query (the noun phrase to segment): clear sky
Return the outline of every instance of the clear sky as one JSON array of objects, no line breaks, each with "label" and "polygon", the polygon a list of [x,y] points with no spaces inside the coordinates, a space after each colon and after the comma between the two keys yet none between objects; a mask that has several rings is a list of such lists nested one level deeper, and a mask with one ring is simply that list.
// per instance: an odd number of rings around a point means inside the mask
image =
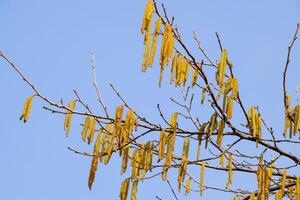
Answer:
[{"label": "clear sky", "polygon": [[[108,86],[110,82],[121,92],[126,100],[141,114],[154,121],[159,118],[155,105],[159,102],[168,116],[178,108],[169,102],[169,97],[180,95],[181,89],[170,87],[165,78],[162,89],[158,89],[158,63],[146,73],[141,72],[141,65],[143,50],[142,37],[140,29],[145,0],[122,1],[32,0],[23,1],[13,0],[0,0],[0,48],[40,90],[46,96],[56,101],[63,98],[66,102],[75,97],[71,91],[75,88],[94,111],[103,114],[96,100],[96,94],[92,86],[91,53],[96,55],[98,82],[105,102],[113,116],[115,106],[121,103]],[[119,189],[121,181],[119,159],[116,157],[109,166],[100,165],[92,191],[88,191],[87,182],[91,159],[71,153],[67,148],[69,146],[79,150],[91,152],[93,148],[82,143],[80,138],[81,128],[78,124],[85,119],[75,116],[69,138],[66,138],[63,129],[64,116],[52,114],[41,108],[47,104],[39,100],[35,100],[29,121],[25,124],[19,120],[25,98],[34,93],[2,59],[0,65],[0,89],[1,93],[0,106],[1,113],[0,166],[0,199],[23,200],[74,199],[78,200],[109,199],[118,199]],[[282,74],[288,46],[300,17],[300,2],[296,0],[253,0],[249,1],[193,0],[180,1],[158,0],[166,6],[171,17],[173,15],[184,40],[199,60],[203,58],[193,41],[192,31],[197,31],[204,47],[214,60],[219,58],[218,46],[214,33],[218,32],[234,66],[235,73],[240,81],[241,94],[247,106],[259,105],[263,114],[274,128],[276,133],[281,134],[283,119],[282,86]],[[155,199],[156,194],[165,200],[173,199],[166,183],[157,178],[140,184],[138,195],[139,199]],[[300,43],[299,40],[294,49],[288,77],[288,91],[293,97],[293,103],[296,103],[295,93],[296,85],[300,83]],[[208,191],[203,199],[231,198],[231,195]],[[190,199],[199,199],[199,194],[191,194]],[[182,194],[179,199],[185,199]]]}]

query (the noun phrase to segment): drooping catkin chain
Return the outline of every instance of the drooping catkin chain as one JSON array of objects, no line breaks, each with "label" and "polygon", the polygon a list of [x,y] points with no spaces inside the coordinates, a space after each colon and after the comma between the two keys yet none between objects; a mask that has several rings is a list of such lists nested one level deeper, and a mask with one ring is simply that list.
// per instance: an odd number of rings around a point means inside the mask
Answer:
[{"label": "drooping catkin chain", "polygon": [[255,193],[251,193],[250,196],[249,200],[255,200]]},{"label": "drooping catkin chain", "polygon": [[[190,68],[190,64],[189,63],[185,57],[176,53],[173,57],[172,63],[171,74],[170,84],[172,84],[175,80],[175,85],[178,86],[185,86],[186,82],[188,78]],[[196,75],[193,75],[194,77],[192,81],[194,81],[195,82],[191,84],[195,84],[197,77]],[[197,73],[198,75],[198,72]]]},{"label": "drooping catkin chain", "polygon": [[34,96],[30,96],[26,97],[26,98],[23,109],[22,114],[20,117],[20,120],[24,119],[23,120],[23,122],[26,123],[29,117],[32,105],[32,101]]},{"label": "drooping catkin chain", "polygon": [[76,102],[76,100],[71,100],[68,105],[68,109],[70,110],[67,111],[64,123],[64,130],[66,131],[66,135],[68,138],[68,134],[70,129],[72,117],[72,114],[75,108]]},{"label": "drooping catkin chain", "polygon": [[209,126],[207,126],[206,134],[207,134],[206,136],[205,149],[208,147],[209,139],[212,134],[214,130],[216,130],[218,126],[218,122],[217,119],[218,115],[215,111],[215,113],[213,113],[210,119]]},{"label": "drooping catkin chain", "polygon": [[127,145],[127,146],[123,148],[122,157],[123,155],[122,159],[121,170],[121,174],[127,173],[126,172],[128,163],[130,154],[130,145]]},{"label": "drooping catkin chain", "polygon": [[283,175],[281,181],[281,194],[283,197],[284,194],[286,182],[287,171],[285,168],[283,171]]},{"label": "drooping catkin chain", "polygon": [[224,152],[220,155],[219,162],[219,163],[222,168],[224,168],[224,164],[225,158]]},{"label": "drooping catkin chain", "polygon": [[164,165],[162,175],[162,179],[165,180],[167,179],[167,171],[170,166],[171,166],[172,159],[174,151],[175,142],[176,138],[177,120],[178,116],[178,112],[174,112],[172,116],[170,122],[171,129],[173,129],[173,132],[168,134],[166,142],[167,148],[166,156]]},{"label": "drooping catkin chain", "polygon": [[87,136],[87,132],[89,131],[90,123],[91,120],[89,116],[87,116],[85,120],[84,126],[82,132],[82,139],[85,143]]},{"label": "drooping catkin chain", "polygon": [[158,150],[158,162],[164,158],[165,151],[166,139],[167,134],[166,133],[163,129],[160,133],[159,145]]},{"label": "drooping catkin chain", "polygon": [[264,193],[265,178],[263,177],[265,177],[264,172],[265,172],[263,164],[263,155],[261,155],[259,159],[259,161],[256,176],[257,174],[258,189],[258,193],[257,195],[258,199],[262,199],[262,197]]},{"label": "drooping catkin chain", "polygon": [[143,58],[142,67],[142,72],[145,72],[147,68],[149,59],[150,47],[150,34],[151,33],[147,32],[145,34],[145,43],[144,41],[145,46]]},{"label": "drooping catkin chain", "polygon": [[275,200],[282,200],[282,195],[281,191],[277,191],[275,195]]},{"label": "drooping catkin chain", "polygon": [[227,50],[224,49],[223,51],[222,49],[220,61],[218,62],[218,66],[216,74],[216,81],[219,86],[222,86],[224,81],[226,71],[227,59]]},{"label": "drooping catkin chain", "polygon": [[197,137],[198,142],[197,149],[196,160],[199,160],[200,158],[200,154],[202,139],[204,134],[206,126],[208,125],[208,122],[206,122],[202,124],[199,128],[199,133]]},{"label": "drooping catkin chain", "polygon": [[109,161],[113,152],[115,145],[115,135],[113,133],[113,125],[111,124],[107,124],[105,129],[106,133],[105,131],[104,133],[109,135],[108,139],[107,143],[108,141],[107,148],[107,155],[105,161],[104,159],[104,164],[108,164]]},{"label": "drooping catkin chain", "polygon": [[178,175],[178,179],[177,177],[178,183],[178,192],[180,192],[181,183],[184,182],[186,174],[187,169],[187,165],[189,149],[190,142],[190,138],[185,138],[184,140],[182,152],[181,164],[179,168]]},{"label": "drooping catkin chain", "polygon": [[223,139],[223,137],[225,126],[225,121],[222,119],[219,124],[218,128],[217,143],[218,146],[221,147]]},{"label": "drooping catkin chain", "polygon": [[285,117],[284,133],[284,137],[286,137],[287,130],[289,129],[289,137],[291,138],[296,135],[296,133],[300,131],[300,104],[299,104],[293,108],[289,108],[290,102],[290,96],[288,95],[286,95],[286,100]]},{"label": "drooping catkin chain", "polygon": [[258,146],[258,141],[260,140],[262,136],[261,123],[261,118],[258,112],[256,111],[254,106],[251,106],[247,114],[250,122],[249,127],[250,125],[250,132],[252,136],[253,137],[257,139],[256,142]]},{"label": "drooping catkin chain", "polygon": [[186,195],[188,195],[190,193],[191,187],[191,183],[192,179],[189,175],[189,177],[186,182],[186,186],[185,189],[186,187],[185,194]]},{"label": "drooping catkin chain", "polygon": [[290,138],[292,137],[293,127],[293,118],[291,117],[293,113],[293,108],[287,108],[285,111],[285,120],[284,133],[284,137],[286,137],[287,130],[289,129],[289,133],[291,134],[289,134]]},{"label": "drooping catkin chain", "polygon": [[232,168],[233,156],[230,152],[229,157],[228,164],[227,168],[228,166],[228,179],[226,184],[226,188],[228,188],[232,183],[233,173]]},{"label": "drooping catkin chain", "polygon": [[130,181],[128,178],[126,179],[122,182],[119,195],[120,199],[121,200],[125,200],[127,199],[129,186]]},{"label": "drooping catkin chain", "polygon": [[142,67],[142,71],[144,72],[149,64],[150,48],[150,32],[152,19],[154,11],[154,5],[153,1],[149,0],[148,0],[146,5],[145,7],[143,19],[141,29],[142,34],[146,33],[145,34],[144,41],[145,46],[143,60]]},{"label": "drooping catkin chain", "polygon": [[148,0],[145,7],[143,19],[142,23],[141,30],[142,33],[149,32],[150,32],[150,30],[152,18],[154,11],[154,5],[153,1],[149,0]]},{"label": "drooping catkin chain", "polygon": [[[113,133],[117,140],[117,147],[120,148],[122,144],[121,143],[122,128],[122,124],[121,121],[122,123],[123,111],[124,107],[121,105],[119,106],[117,106],[115,112],[115,118],[114,122]],[[122,149],[119,149],[120,154],[121,156]]]},{"label": "drooping catkin chain", "polygon": [[162,22],[161,18],[158,18],[155,23],[155,28],[153,33],[152,42],[150,53],[148,65],[147,67],[152,67],[154,62],[155,53],[156,53],[157,42],[158,36]]},{"label": "drooping catkin chain", "polygon": [[92,117],[90,121],[88,130],[89,130],[87,134],[88,144],[91,144],[93,140],[95,132],[96,120],[96,119]]},{"label": "drooping catkin chain", "polygon": [[99,132],[97,136],[96,143],[95,141],[94,147],[93,158],[91,164],[89,177],[88,182],[88,186],[90,190],[92,189],[92,185],[94,181],[95,177],[95,174],[97,170],[98,164],[99,155],[100,149],[100,143],[101,133]]},{"label": "drooping catkin chain", "polygon": [[299,175],[296,179],[296,185],[295,196],[295,200],[300,200],[300,177]]},{"label": "drooping catkin chain", "polygon": [[205,170],[206,162],[204,161],[203,160],[201,165],[200,180],[200,195],[202,196],[203,195],[204,187],[204,180]]},{"label": "drooping catkin chain", "polygon": [[168,24],[165,24],[164,29],[163,37],[162,42],[160,56],[160,64],[161,66],[159,80],[159,87],[161,87],[161,83],[165,66],[169,63],[172,56],[173,51],[174,47],[174,39],[172,25]]},{"label": "drooping catkin chain", "polygon": [[265,169],[264,176],[265,174],[264,181],[264,199],[267,200],[268,200],[270,191],[269,190],[272,178],[274,167],[275,166],[269,166],[271,167],[266,167]]},{"label": "drooping catkin chain", "polygon": [[[192,87],[194,87],[197,81],[198,77],[198,69],[195,67],[194,67],[192,75],[192,84],[191,82]],[[201,68],[201,67],[202,66],[198,67]]]},{"label": "drooping catkin chain", "polygon": [[138,184],[139,180],[134,180],[132,185],[131,194],[131,200],[137,200],[137,198]]},{"label": "drooping catkin chain", "polygon": [[294,110],[295,110],[295,114],[293,115],[295,115],[294,120],[294,132],[293,130],[294,135],[299,131],[300,125],[300,104],[296,106]]}]

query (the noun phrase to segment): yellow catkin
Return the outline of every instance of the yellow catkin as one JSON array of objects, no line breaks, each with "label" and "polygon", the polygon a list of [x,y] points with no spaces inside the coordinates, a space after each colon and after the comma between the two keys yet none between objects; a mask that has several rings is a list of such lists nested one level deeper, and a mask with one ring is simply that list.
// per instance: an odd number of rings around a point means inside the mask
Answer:
[{"label": "yellow catkin", "polygon": [[174,112],[172,116],[170,122],[171,130],[172,128],[173,132],[169,134],[168,134],[166,142],[167,146],[167,150],[166,155],[164,166],[163,168],[162,179],[165,180],[167,179],[167,171],[171,164],[172,160],[172,155],[173,157],[175,143],[176,137],[177,124],[178,112]]},{"label": "yellow catkin", "polygon": [[160,63],[161,67],[159,81],[159,86],[161,86],[161,84],[163,73],[165,66],[166,65],[168,64],[172,56],[172,54],[174,47],[174,43],[173,30],[171,25],[170,24],[166,24],[164,28],[161,50],[160,55]]},{"label": "yellow catkin", "polygon": [[166,180],[167,176],[165,175],[167,175],[167,171],[171,164],[172,160],[173,153],[174,151],[174,147],[175,143],[176,135],[175,133],[170,133],[172,134],[168,135],[167,148],[166,156],[164,165],[163,169],[163,173],[164,171],[162,178],[163,176],[163,180]]},{"label": "yellow catkin", "polygon": [[296,105],[295,111],[294,126],[294,134],[299,131],[300,125],[300,103],[297,107]]},{"label": "yellow catkin", "polygon": [[135,149],[132,154],[131,164],[132,166],[131,178],[133,179],[137,179],[136,178],[138,175],[138,160],[139,162],[138,157],[138,151],[139,150]]},{"label": "yellow catkin", "polygon": [[206,91],[207,89],[205,88],[207,87],[203,88],[201,95],[201,104],[203,104],[205,99]]},{"label": "yellow catkin", "polygon": [[134,121],[134,128],[136,132],[138,129],[139,123],[138,118],[135,118]]},{"label": "yellow catkin", "polygon": [[173,57],[172,62],[171,73],[170,84],[172,84],[174,82],[175,78],[176,69],[178,64],[179,56],[179,55],[177,52]]},{"label": "yellow catkin", "polygon": [[192,86],[193,88],[196,83],[198,78],[198,72],[197,68],[195,68],[193,69],[192,80]]},{"label": "yellow catkin", "polygon": [[91,118],[91,120],[89,124],[89,129],[87,137],[88,141],[88,144],[91,144],[94,137],[95,130],[96,120],[95,118]]},{"label": "yellow catkin", "polygon": [[158,150],[158,159],[159,161],[163,159],[165,151],[166,138],[166,134],[164,130],[163,129],[160,133],[159,147]]},{"label": "yellow catkin", "polygon": [[30,96],[26,97],[26,98],[23,109],[22,114],[20,118],[21,121],[23,119],[24,124],[28,119],[29,118],[32,105],[32,101],[34,96]]},{"label": "yellow catkin", "polygon": [[281,181],[281,193],[283,196],[285,189],[286,181],[287,171],[285,168],[283,171],[283,173]]},{"label": "yellow catkin", "polygon": [[175,69],[175,85],[178,86],[181,84],[181,79],[183,71],[184,61],[185,63],[184,58],[183,56],[179,55],[177,59],[177,63]]},{"label": "yellow catkin", "polygon": [[[22,113],[20,117],[20,120],[24,119],[24,117],[26,114],[27,109],[28,107],[28,103],[29,97],[26,97],[25,103],[24,104]],[[24,121],[25,123],[25,120]]]},{"label": "yellow catkin", "polygon": [[[113,133],[117,139],[117,148],[119,148],[121,147],[121,143],[122,127],[122,122],[121,124],[122,120],[123,112],[124,107],[121,105],[122,106],[117,106],[116,108],[115,115],[114,126]],[[120,153],[121,153],[121,149],[120,148]]]},{"label": "yellow catkin", "polygon": [[103,163],[104,163],[107,158],[106,159],[107,155],[107,142],[108,136],[109,135],[105,134],[104,135],[103,128],[100,128],[98,132],[98,134],[101,134],[100,145],[101,149],[100,147],[100,152],[102,155],[100,158],[100,162]]},{"label": "yellow catkin", "polygon": [[33,96],[30,96],[28,100],[28,105],[26,111],[26,113],[24,117],[24,122],[26,122],[29,118],[31,110],[33,98]]},{"label": "yellow catkin", "polygon": [[249,200],[255,200],[255,193],[251,193],[250,196]]},{"label": "yellow catkin", "polygon": [[89,126],[91,119],[90,121],[90,117],[88,115],[85,120],[84,126],[82,132],[82,139],[85,143],[86,140],[88,129],[90,125]]},{"label": "yellow catkin", "polygon": [[273,171],[273,167],[271,166],[272,167],[267,167],[265,170],[264,176],[265,174],[264,183],[265,183],[264,186],[264,195],[265,199],[268,199],[269,195],[269,190],[272,178]]},{"label": "yellow catkin", "polygon": [[123,155],[122,159],[121,174],[124,174],[126,172],[127,168],[127,166],[130,154],[130,145],[127,145],[127,146],[123,148],[122,157]]},{"label": "yellow catkin", "polygon": [[226,112],[228,119],[231,119],[233,115],[233,98],[230,96],[228,99],[227,103]]},{"label": "yellow catkin", "polygon": [[100,140],[101,134],[98,134],[96,141],[94,145],[94,149],[92,162],[91,164],[89,177],[88,184],[89,189],[91,190],[93,182],[94,182],[95,174],[97,170],[98,164],[98,159],[100,148]]},{"label": "yellow catkin", "polygon": [[66,135],[68,138],[68,134],[70,129],[72,117],[72,114],[75,108],[76,102],[76,100],[71,100],[68,105],[68,109],[69,109],[66,114],[64,125],[64,130],[66,131]]},{"label": "yellow catkin", "polygon": [[220,147],[222,145],[223,135],[225,127],[225,122],[226,121],[222,120],[221,121],[219,124],[218,130],[217,141],[217,145]]},{"label": "yellow catkin", "polygon": [[287,130],[292,126],[292,122],[290,116],[289,117],[291,110],[292,109],[287,109],[285,112],[285,120],[284,133],[283,134],[285,138],[286,136]]},{"label": "yellow catkin", "polygon": [[224,83],[220,88],[220,89],[216,97],[216,101],[218,101],[220,98],[222,94],[227,95],[224,93],[226,88]]},{"label": "yellow catkin", "polygon": [[176,113],[173,113],[172,117],[171,115],[170,125],[174,132],[176,132],[177,124],[178,112],[174,112]]},{"label": "yellow catkin", "polygon": [[200,182],[200,195],[202,196],[204,189],[204,180],[205,170],[206,162],[204,161],[202,161],[201,167]]},{"label": "yellow catkin", "polygon": [[257,129],[258,133],[257,131],[256,147],[258,147],[259,140],[261,139],[262,135],[261,127],[262,125],[261,126],[262,120],[260,115],[257,115],[256,118]]},{"label": "yellow catkin", "polygon": [[216,128],[217,124],[217,118],[218,114],[216,112],[211,116],[210,121],[209,129],[208,136],[210,136],[217,127]]},{"label": "yellow catkin", "polygon": [[187,85],[186,84],[186,82],[188,78],[190,68],[190,64],[186,61],[184,71],[183,82],[183,86]]},{"label": "yellow catkin", "polygon": [[219,85],[221,86],[223,84],[225,76],[226,69],[227,59],[227,52],[226,50],[222,50],[221,54],[221,58],[218,64],[218,67],[216,76],[216,80],[218,84]]},{"label": "yellow catkin", "polygon": [[151,171],[152,171],[153,153],[154,147],[154,143],[149,141],[148,143],[147,141],[146,148],[146,161],[145,159],[146,167],[146,171],[150,170]]},{"label": "yellow catkin", "polygon": [[129,110],[126,115],[125,125],[126,131],[129,133],[127,134],[131,134],[134,130],[134,120],[135,122],[134,116],[134,112],[133,110]]},{"label": "yellow catkin", "polygon": [[132,185],[131,194],[131,200],[137,200],[137,194],[138,184],[138,180],[134,180]]},{"label": "yellow catkin", "polygon": [[142,68],[142,72],[145,72],[147,68],[148,64],[149,57],[150,47],[150,33],[148,32],[146,32],[145,37],[145,45],[143,57]]},{"label": "yellow catkin", "polygon": [[179,168],[178,177],[178,189],[179,193],[180,191],[181,182],[184,182],[187,169],[187,165],[188,157],[189,150],[190,138],[185,138],[184,140],[182,153],[181,164]]},{"label": "yellow catkin", "polygon": [[[178,86],[185,86],[189,73],[190,67],[190,65],[184,56],[180,55],[176,59],[176,66],[174,66],[172,64],[172,68],[174,67],[175,69],[175,85]],[[171,75],[172,73],[174,74],[174,72],[171,71]],[[172,79],[174,75],[173,76],[172,74],[171,81]]]},{"label": "yellow catkin", "polygon": [[220,166],[223,168],[224,168],[224,166],[225,156],[223,152],[220,156],[219,161]]},{"label": "yellow catkin", "polygon": [[189,177],[186,182],[185,190],[186,188],[185,192],[185,196],[186,195],[190,193],[191,186],[191,182],[192,178],[190,177]]},{"label": "yellow catkin", "polygon": [[228,179],[226,184],[226,188],[228,188],[232,183],[233,172],[232,169],[232,162],[233,158],[231,157],[233,157],[231,153],[229,154],[228,169]]},{"label": "yellow catkin", "polygon": [[258,191],[258,195],[257,195],[260,200],[262,195],[263,195],[264,191],[264,173],[263,160],[264,162],[263,157],[263,155],[261,155],[259,159],[259,161],[256,175],[257,175]]},{"label": "yellow catkin", "polygon": [[257,138],[257,143],[258,141],[261,137],[262,134],[261,129],[261,118],[257,111],[256,111],[254,106],[251,106],[248,112],[248,115],[247,113],[250,123],[250,132],[252,136],[252,137]]},{"label": "yellow catkin", "polygon": [[119,193],[120,200],[126,200],[127,198],[129,186],[129,179],[125,179],[122,183],[121,185],[120,194]]},{"label": "yellow catkin", "polygon": [[229,77],[227,80],[226,85],[225,83],[223,87],[225,87],[225,91],[224,91],[226,95],[231,91],[232,91],[233,87],[233,77]]},{"label": "yellow catkin", "polygon": [[197,151],[196,158],[198,161],[200,158],[200,153],[202,140],[203,136],[205,133],[205,129],[208,124],[208,122],[206,122],[202,124],[199,128],[199,133],[197,137],[198,141]]},{"label": "yellow catkin", "polygon": [[295,198],[296,196],[295,200],[300,200],[300,177],[299,175],[296,179],[296,185]]},{"label": "yellow catkin", "polygon": [[291,100],[291,96],[286,94],[285,98],[286,96],[286,109],[288,109],[290,105]]},{"label": "yellow catkin", "polygon": [[281,191],[277,191],[275,195],[275,200],[282,200],[282,195]]},{"label": "yellow catkin", "polygon": [[151,47],[149,60],[148,64],[148,68],[149,67],[153,66],[155,54],[156,52],[157,43],[158,33],[159,33],[162,22],[161,18],[158,18],[155,23],[155,27],[152,39],[152,43]]},{"label": "yellow catkin", "polygon": [[144,145],[146,144],[142,144],[141,149],[139,151],[139,164],[138,168],[139,168],[141,172],[140,175],[140,176],[143,181],[146,174],[146,166],[147,168],[146,159],[146,145],[148,144]]},{"label": "yellow catkin", "polygon": [[234,77],[232,79],[232,96],[231,96],[235,101],[237,99],[238,93],[238,85],[239,87],[237,79]]},{"label": "yellow catkin", "polygon": [[113,133],[113,128],[112,124],[107,124],[107,126],[105,128],[105,134],[108,134],[109,135],[108,142],[107,154],[106,158],[104,162],[104,164],[107,164],[108,163],[110,159],[114,149],[114,145],[115,137]]},{"label": "yellow catkin", "polygon": [[141,32],[144,33],[145,31],[147,31],[145,32],[150,31],[150,28],[153,14],[154,10],[154,5],[153,1],[149,0],[148,0],[145,7],[143,19],[141,28]]}]

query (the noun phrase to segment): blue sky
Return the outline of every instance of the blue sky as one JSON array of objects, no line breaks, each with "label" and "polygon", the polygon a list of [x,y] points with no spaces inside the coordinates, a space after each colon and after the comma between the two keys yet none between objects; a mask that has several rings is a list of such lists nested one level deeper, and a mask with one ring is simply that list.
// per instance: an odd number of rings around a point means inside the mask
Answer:
[{"label": "blue sky", "polygon": [[[67,101],[75,97],[71,91],[75,88],[94,111],[103,114],[96,100],[96,94],[92,86],[91,53],[96,55],[98,83],[110,113],[114,113],[115,106],[121,103],[111,90],[108,83],[112,83],[122,93],[124,97],[137,111],[151,120],[161,121],[155,106],[159,102],[168,116],[178,108],[169,101],[170,96],[180,96],[181,89],[169,86],[165,78],[161,89],[157,88],[159,67],[157,63],[153,68],[145,73],[140,72],[143,50],[143,36],[139,33],[145,1],[110,1],[30,0],[24,1],[10,0],[0,0],[0,21],[1,27],[0,48],[38,88],[44,95],[56,101],[62,98]],[[108,167],[100,165],[92,191],[88,191],[87,182],[90,164],[90,159],[73,153],[67,150],[68,146],[84,151],[92,151],[92,147],[82,144],[80,137],[81,128],[78,124],[85,119],[75,116],[69,139],[66,138],[63,129],[64,116],[52,114],[41,108],[46,104],[38,99],[34,101],[31,117],[26,125],[19,120],[25,98],[33,92],[2,59],[0,65],[0,90],[2,94],[0,101],[1,117],[0,164],[0,199],[20,200],[35,199],[118,199],[119,187],[122,179],[119,175],[120,171],[120,163],[117,156]],[[179,1],[161,0],[166,6],[170,16],[174,15],[183,39],[199,60],[203,58],[193,40],[193,31],[197,31],[203,46],[214,60],[219,58],[218,46],[214,33],[218,32],[234,66],[235,73],[239,79],[241,95],[247,107],[259,105],[264,116],[279,134],[282,130],[283,116],[282,93],[282,73],[288,46],[300,17],[300,2],[295,0],[234,1],[206,0],[201,1],[193,0]],[[139,199],[155,199],[155,194],[164,199],[173,199],[167,185],[158,179],[140,184],[138,195]],[[293,97],[291,102],[296,103],[295,86],[300,83],[300,43],[298,42],[293,50],[287,86],[289,92]],[[230,198],[232,196],[208,191],[203,199],[222,197]],[[191,194],[190,199],[198,199],[199,194]]]}]

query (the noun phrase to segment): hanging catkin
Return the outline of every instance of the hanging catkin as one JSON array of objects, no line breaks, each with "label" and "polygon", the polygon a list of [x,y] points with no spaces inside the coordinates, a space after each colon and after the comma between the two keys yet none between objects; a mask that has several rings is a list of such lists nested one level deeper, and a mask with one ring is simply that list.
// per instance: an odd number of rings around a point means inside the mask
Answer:
[{"label": "hanging catkin", "polygon": [[76,102],[76,100],[71,100],[68,105],[68,109],[69,109],[66,114],[64,125],[64,130],[66,131],[66,135],[68,138],[68,134],[70,129],[72,117],[72,114],[75,108]]},{"label": "hanging catkin", "polygon": [[23,109],[22,114],[20,118],[21,121],[23,119],[24,124],[28,119],[30,114],[30,113],[32,105],[32,101],[34,96],[30,96],[26,97],[26,98]]},{"label": "hanging catkin", "polygon": [[201,167],[200,182],[200,195],[202,196],[204,189],[204,180],[205,170],[206,162],[204,161],[202,161]]}]

